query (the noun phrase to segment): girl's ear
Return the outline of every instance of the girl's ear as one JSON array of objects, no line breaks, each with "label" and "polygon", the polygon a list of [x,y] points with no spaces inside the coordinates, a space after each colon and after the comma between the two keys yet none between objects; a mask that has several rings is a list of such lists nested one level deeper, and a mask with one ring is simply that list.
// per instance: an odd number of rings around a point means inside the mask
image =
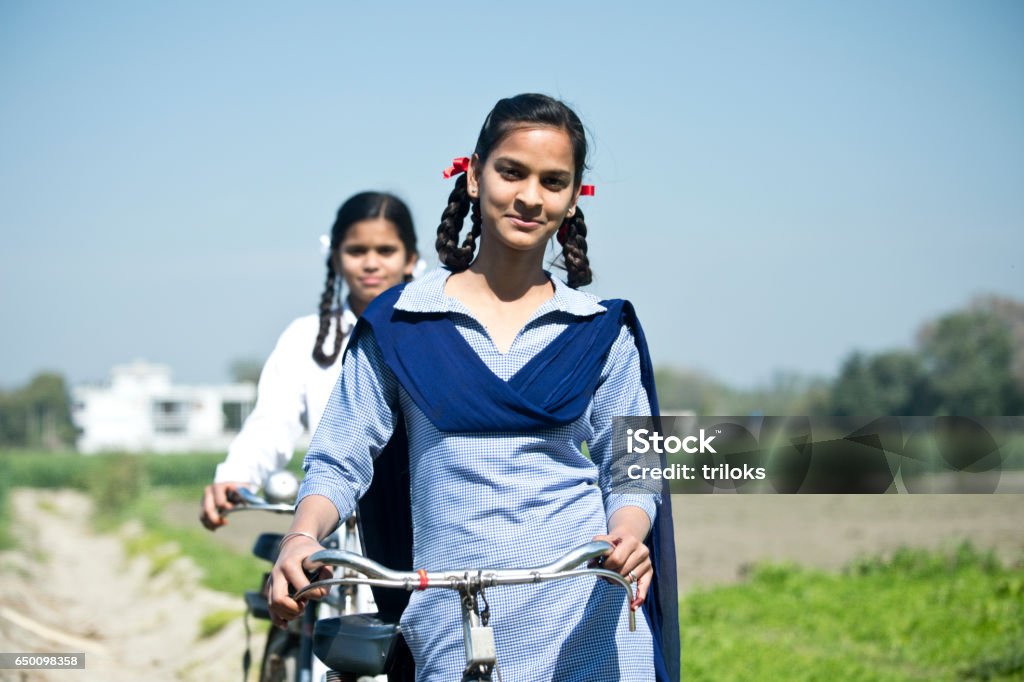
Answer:
[{"label": "girl's ear", "polygon": [[573,217],[576,211],[576,207],[579,199],[582,185],[574,190],[573,198],[566,215],[566,218],[570,218]]},{"label": "girl's ear", "polygon": [[475,199],[479,199],[479,177],[482,170],[480,160],[478,155],[474,153],[471,159],[467,173],[467,193],[470,198]]},{"label": "girl's ear", "polygon": [[415,267],[418,261],[418,254],[414,252],[411,254],[403,268],[403,274],[407,277],[412,277],[415,270]]}]

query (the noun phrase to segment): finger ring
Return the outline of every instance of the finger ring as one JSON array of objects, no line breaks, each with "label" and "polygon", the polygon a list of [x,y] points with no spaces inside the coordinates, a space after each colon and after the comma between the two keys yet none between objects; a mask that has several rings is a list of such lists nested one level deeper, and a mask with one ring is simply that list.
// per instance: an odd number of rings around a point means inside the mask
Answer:
[{"label": "finger ring", "polygon": [[628,572],[629,577],[632,579],[632,582],[637,583],[639,579],[638,578],[635,573],[632,570]]}]

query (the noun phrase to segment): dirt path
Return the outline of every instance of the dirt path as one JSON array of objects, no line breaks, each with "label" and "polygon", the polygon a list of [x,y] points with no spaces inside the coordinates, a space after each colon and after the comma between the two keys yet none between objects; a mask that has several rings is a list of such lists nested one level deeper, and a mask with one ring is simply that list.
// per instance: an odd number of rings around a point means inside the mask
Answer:
[{"label": "dirt path", "polygon": [[24,671],[0,670],[0,680],[31,682],[96,681],[103,682],[240,680],[245,636],[241,620],[234,621],[212,637],[199,639],[199,622],[206,614],[224,609],[241,611],[241,599],[199,587],[197,571],[190,562],[180,559],[154,577],[147,559],[126,559],[121,536],[92,534],[89,524],[90,501],[84,495],[71,491],[15,490],[11,499],[19,550],[0,554],[0,652],[86,652],[86,669],[73,671]]}]

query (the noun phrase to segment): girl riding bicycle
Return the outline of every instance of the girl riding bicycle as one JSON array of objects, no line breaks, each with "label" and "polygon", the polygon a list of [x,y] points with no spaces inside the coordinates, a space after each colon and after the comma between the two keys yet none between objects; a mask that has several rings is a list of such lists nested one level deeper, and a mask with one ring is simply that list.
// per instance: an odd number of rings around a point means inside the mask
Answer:
[{"label": "girl riding bicycle", "polygon": [[[500,673],[504,680],[678,680],[678,634],[669,496],[621,493],[612,488],[612,416],[653,414],[657,409],[646,345],[630,306],[621,301],[600,301],[575,289],[591,282],[583,214],[577,205],[586,158],[585,133],[577,115],[562,103],[545,96],[528,94],[499,101],[483,125],[472,157],[449,170],[459,175],[438,229],[437,249],[445,269],[374,301],[356,328],[339,381],[305,459],[306,474],[290,535],[272,572],[271,611],[279,621],[297,616],[302,609],[287,593],[308,583],[301,564],[370,487],[375,460],[397,428],[407,430],[414,563],[428,570],[538,566],[593,538],[614,544],[603,565],[635,582],[637,600],[626,605],[619,589],[593,578],[488,591]],[[417,679],[450,682],[461,675],[463,642],[458,597],[438,591],[414,592],[400,622],[415,661]],[[553,236],[561,243],[568,284],[544,271],[544,252]],[[629,611],[645,605],[637,633],[628,632]],[[459,236],[465,215],[471,214],[472,229],[460,245]]]},{"label": "girl riding bicycle", "polygon": [[[316,431],[332,388],[340,373],[341,357],[357,318],[378,294],[410,278],[418,257],[413,222],[408,207],[399,198],[383,192],[361,192],[342,203],[332,228],[326,265],[327,275],[318,315],[306,315],[295,320],[284,330],[260,375],[257,403],[230,447],[225,461],[218,466],[213,483],[205,488],[199,520],[211,531],[228,523],[220,511],[234,508],[229,494],[239,487],[260,488],[268,474],[284,467],[291,458],[294,446],[307,424],[311,434]],[[342,297],[342,280],[348,295]]]}]

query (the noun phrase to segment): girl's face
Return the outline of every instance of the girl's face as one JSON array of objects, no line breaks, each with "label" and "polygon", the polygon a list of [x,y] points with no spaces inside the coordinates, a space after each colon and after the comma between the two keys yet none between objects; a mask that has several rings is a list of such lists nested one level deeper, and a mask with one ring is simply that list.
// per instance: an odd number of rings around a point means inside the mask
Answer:
[{"label": "girl's face", "polygon": [[572,145],[566,130],[550,127],[524,127],[512,131],[493,149],[485,163],[481,164],[475,155],[469,171],[467,188],[471,197],[479,197],[483,232],[507,248],[519,251],[543,250],[551,237],[556,233],[563,221],[575,208],[578,192],[574,187],[574,165]]},{"label": "girl's face", "polygon": [[405,277],[411,275],[418,255],[408,253],[399,237],[398,229],[393,223],[382,218],[375,218],[354,223],[348,229],[335,255],[335,269],[342,274],[349,291],[349,304],[356,315],[361,315],[366,306],[383,291],[404,281]]}]

